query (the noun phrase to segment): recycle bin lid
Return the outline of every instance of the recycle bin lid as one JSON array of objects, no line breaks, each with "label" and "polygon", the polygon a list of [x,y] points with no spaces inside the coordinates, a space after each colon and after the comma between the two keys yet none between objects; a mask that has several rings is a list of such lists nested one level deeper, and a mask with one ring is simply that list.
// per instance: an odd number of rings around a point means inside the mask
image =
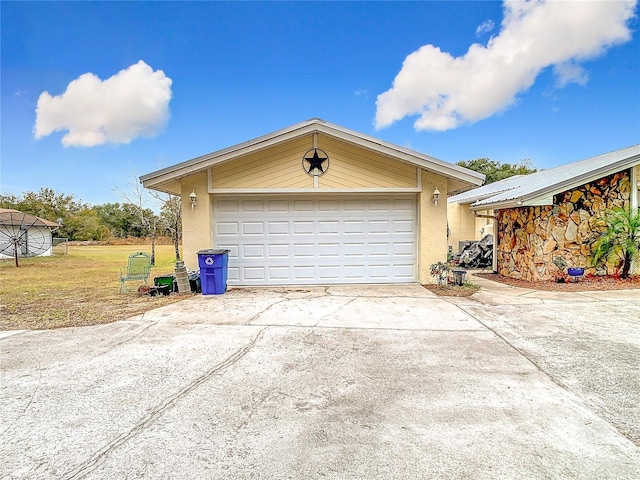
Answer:
[{"label": "recycle bin lid", "polygon": [[231,252],[227,249],[203,249],[199,251],[196,253],[199,255],[218,255]]}]

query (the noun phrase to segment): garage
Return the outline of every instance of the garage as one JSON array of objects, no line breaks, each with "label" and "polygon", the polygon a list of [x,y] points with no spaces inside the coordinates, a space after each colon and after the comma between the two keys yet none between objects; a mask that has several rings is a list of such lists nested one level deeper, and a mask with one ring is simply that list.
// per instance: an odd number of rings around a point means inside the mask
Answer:
[{"label": "garage", "polygon": [[446,260],[448,246],[447,197],[481,184],[485,176],[419,152],[316,118],[143,175],[140,180],[145,187],[180,196],[182,201],[183,258],[188,269],[197,269],[197,251],[214,247],[229,249],[228,285],[329,285],[333,284],[433,282],[429,265]]},{"label": "garage", "polygon": [[214,245],[229,250],[229,285],[271,285],[369,283],[396,283],[416,281],[417,221],[416,196],[375,196],[313,197],[219,197],[214,199]]}]

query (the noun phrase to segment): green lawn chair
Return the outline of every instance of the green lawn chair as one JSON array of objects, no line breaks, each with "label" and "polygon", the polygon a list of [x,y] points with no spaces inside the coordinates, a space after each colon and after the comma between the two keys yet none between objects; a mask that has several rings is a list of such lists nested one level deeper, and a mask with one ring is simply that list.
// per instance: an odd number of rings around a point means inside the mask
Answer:
[{"label": "green lawn chair", "polygon": [[121,268],[120,275],[120,292],[129,291],[125,283],[127,281],[142,281],[146,284],[150,275],[151,265],[151,255],[144,252],[138,252],[131,254],[128,258],[128,264],[125,272]]}]

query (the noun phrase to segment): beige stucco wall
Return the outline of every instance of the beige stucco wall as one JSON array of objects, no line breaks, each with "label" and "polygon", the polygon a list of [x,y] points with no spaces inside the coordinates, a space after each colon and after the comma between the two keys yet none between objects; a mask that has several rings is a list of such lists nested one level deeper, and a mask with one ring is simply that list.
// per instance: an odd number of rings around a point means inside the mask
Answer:
[{"label": "beige stucco wall", "polygon": [[[448,245],[452,247],[453,253],[458,253],[459,245],[459,241],[466,241],[470,240],[475,241],[479,240],[483,237],[482,228],[486,226],[493,225],[495,219],[486,217],[492,213],[489,211],[477,211],[477,217],[467,204],[451,203],[447,205],[448,224],[450,232]],[[488,233],[492,233],[493,228],[490,228]]]},{"label": "beige stucco wall", "polygon": [[[197,256],[197,252],[202,249],[209,248],[213,248],[213,232],[212,223],[213,219],[212,206],[208,192],[207,174],[203,172],[181,179],[181,198],[183,207],[182,216],[183,240],[183,258],[188,269],[198,269]],[[192,191],[196,193],[198,201],[196,208],[191,209],[189,196]]]},{"label": "beige stucco wall", "polygon": [[477,236],[476,219],[473,213],[466,204],[450,203],[447,207],[448,224],[450,233],[448,243],[452,248],[453,253],[457,253],[459,242],[469,240],[475,240]]},{"label": "beige stucco wall", "polygon": [[[422,190],[418,197],[419,232],[418,251],[418,279],[420,283],[435,283],[435,279],[429,273],[430,265],[439,261],[446,262],[447,258],[447,205],[446,201],[448,188],[446,177],[440,176],[422,170]],[[432,203],[433,193],[436,189],[440,191],[440,199],[437,205]]]}]

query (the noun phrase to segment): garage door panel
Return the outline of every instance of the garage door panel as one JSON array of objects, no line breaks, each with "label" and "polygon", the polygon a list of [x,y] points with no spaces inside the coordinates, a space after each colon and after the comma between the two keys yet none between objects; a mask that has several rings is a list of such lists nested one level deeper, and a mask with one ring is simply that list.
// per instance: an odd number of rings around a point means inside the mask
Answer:
[{"label": "garage door panel", "polygon": [[289,211],[288,202],[287,200],[267,200],[267,211],[270,213],[286,213]]},{"label": "garage door panel", "polygon": [[276,198],[269,199],[231,200],[220,197],[214,203],[214,236],[216,248],[229,248],[229,284],[307,284],[412,282],[416,276],[416,197],[398,198],[376,198],[298,199]]},{"label": "garage door panel", "polygon": [[347,243],[343,244],[343,256],[345,257],[364,258],[365,254],[365,244],[361,242],[357,243]]},{"label": "garage door panel", "polygon": [[365,222],[362,220],[347,220],[343,222],[343,231],[345,235],[365,235]]},{"label": "garage door panel", "polygon": [[319,243],[317,249],[319,257],[331,257],[336,258],[340,257],[341,253],[341,247],[339,243]]},{"label": "garage door panel", "polygon": [[310,221],[293,221],[293,231],[294,235],[314,235],[314,223]]},{"label": "garage door panel", "polygon": [[267,224],[267,232],[272,236],[279,235],[288,236],[290,233],[290,226],[289,222],[285,221],[269,221]]},{"label": "garage door panel", "polygon": [[414,231],[414,225],[412,221],[406,220],[394,220],[392,224],[392,233],[397,234],[404,234],[404,233],[413,235]]},{"label": "garage door panel", "polygon": [[269,258],[288,258],[291,254],[290,244],[269,244],[268,246]]},{"label": "garage door panel", "polygon": [[308,244],[294,244],[294,256],[296,259],[301,258],[313,258],[315,254],[313,242]]},{"label": "garage door panel", "polygon": [[312,265],[305,266],[303,265],[293,266],[293,272],[294,280],[305,280],[311,282],[315,279],[315,267]]},{"label": "garage door panel", "polygon": [[242,275],[242,279],[249,281],[259,281],[263,282],[266,280],[265,275],[265,271],[266,267],[254,266],[248,266],[241,268]]},{"label": "garage door panel", "polygon": [[378,234],[389,235],[389,226],[391,222],[388,220],[373,220],[369,222],[369,234],[373,235]]},{"label": "garage door panel", "polygon": [[230,267],[232,266],[228,267],[227,277],[228,283],[235,284],[233,283],[237,284],[240,280],[239,271],[241,270],[237,267]]},{"label": "garage door panel", "polygon": [[237,236],[239,231],[239,226],[238,222],[217,222],[217,231],[219,236]]},{"label": "garage door panel", "polygon": [[268,268],[269,276],[269,280],[271,280],[280,283],[286,283],[289,279],[291,275],[289,267],[285,266],[273,266]]},{"label": "garage door panel", "polygon": [[344,268],[345,275],[345,280],[349,281],[364,281],[366,277],[366,267],[363,265],[346,265]]},{"label": "garage door panel", "polygon": [[265,207],[265,203],[261,200],[246,200],[242,202],[242,212],[251,213],[251,212],[256,213],[264,213]]},{"label": "garage door panel", "polygon": [[335,221],[320,220],[318,223],[318,235],[338,235],[340,232],[340,222]]},{"label": "garage door panel", "polygon": [[318,204],[318,208],[320,212],[334,212],[339,210],[340,208],[340,202],[336,200],[319,200]]},{"label": "garage door panel", "polygon": [[264,235],[265,230],[263,222],[241,222],[241,231],[244,236],[257,235],[261,236]]},{"label": "garage door panel", "polygon": [[394,257],[413,257],[415,245],[412,243],[406,242],[408,243],[403,243],[393,242],[393,253]]},{"label": "garage door panel", "polygon": [[216,206],[219,212],[226,212],[237,213],[239,210],[238,202],[235,200],[217,200]]},{"label": "garage door panel", "polygon": [[293,211],[298,212],[313,212],[314,208],[314,201],[310,200],[294,200],[293,203]]},{"label": "garage door panel", "polygon": [[386,279],[390,277],[389,267],[387,263],[381,264],[374,264],[369,264],[368,269],[370,272],[370,277],[373,279]]},{"label": "garage door panel", "polygon": [[411,199],[396,199],[393,203],[393,207],[396,212],[400,211],[405,212],[411,212],[415,211],[415,200]]},{"label": "garage door panel", "polygon": [[390,200],[388,199],[376,199],[368,201],[368,206],[370,210],[385,211],[389,211],[390,209]]},{"label": "garage door panel", "polygon": [[340,265],[321,265],[318,267],[319,279],[322,281],[332,282],[340,280],[342,274]]},{"label": "garage door panel", "polygon": [[351,200],[344,200],[343,205],[343,210],[351,212],[364,212],[365,208],[365,201],[361,199],[353,199]]},{"label": "garage door panel", "polygon": [[261,244],[257,245],[245,244],[242,249],[244,259],[245,258],[256,258],[263,259],[265,256],[265,247]]},{"label": "garage door panel", "polygon": [[369,245],[369,257],[387,257],[391,256],[390,248],[390,244],[387,242],[370,242]]}]

